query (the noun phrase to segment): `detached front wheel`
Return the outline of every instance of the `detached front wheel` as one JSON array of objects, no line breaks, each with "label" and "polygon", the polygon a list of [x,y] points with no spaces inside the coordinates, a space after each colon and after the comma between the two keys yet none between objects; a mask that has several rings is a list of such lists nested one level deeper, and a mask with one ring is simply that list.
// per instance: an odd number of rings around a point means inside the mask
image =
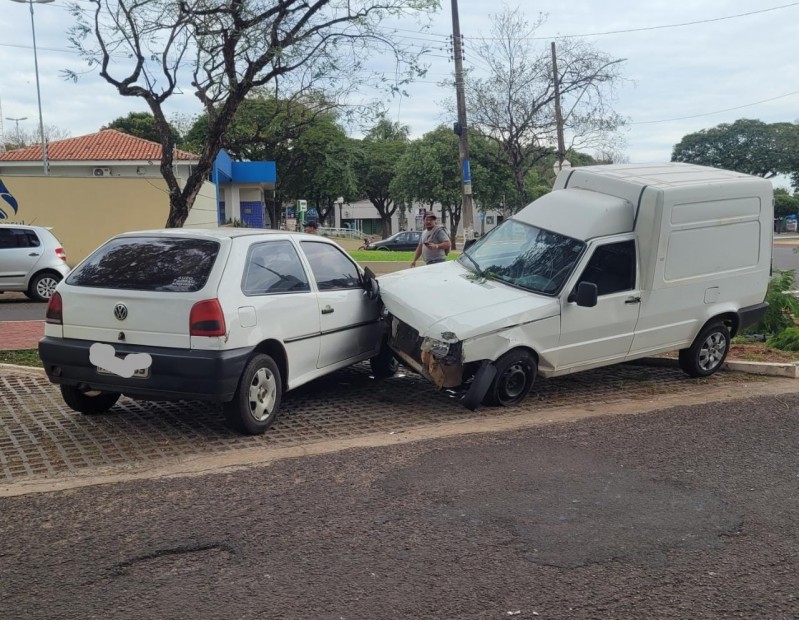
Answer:
[{"label": "detached front wheel", "polygon": [[119,393],[96,391],[98,390],[82,390],[75,386],[61,385],[60,388],[65,403],[73,410],[86,415],[94,415],[104,413],[113,407],[120,397]]},{"label": "detached front wheel", "polygon": [[725,360],[730,348],[730,334],[728,328],[721,322],[710,324],[701,330],[690,347],[679,351],[679,364],[681,369],[692,377],[704,377],[712,375],[721,367]]},{"label": "detached front wheel", "polygon": [[491,405],[511,406],[519,403],[525,398],[531,389],[537,375],[537,364],[534,356],[528,350],[512,350],[502,356],[495,362],[496,374],[483,400],[484,404]]},{"label": "detached front wheel", "polygon": [[257,354],[251,358],[245,367],[233,399],[222,406],[228,423],[234,430],[251,435],[262,434],[271,426],[277,417],[282,397],[282,380],[278,366],[270,356],[263,354]]}]

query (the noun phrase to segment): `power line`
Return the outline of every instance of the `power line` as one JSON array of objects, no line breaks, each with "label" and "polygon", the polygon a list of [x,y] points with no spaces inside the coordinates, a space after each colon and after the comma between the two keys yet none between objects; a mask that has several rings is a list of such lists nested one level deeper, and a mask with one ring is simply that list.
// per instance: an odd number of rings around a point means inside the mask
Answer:
[{"label": "power line", "polygon": [[753,106],[783,98],[799,94],[799,90],[793,92],[784,94],[767,99],[730,108],[704,113],[688,116],[660,120],[631,122],[629,125],[636,125],[662,123],[703,117],[740,109]]},{"label": "power line", "polygon": [[[733,15],[681,23],[634,28],[608,31],[565,35],[552,35],[536,37],[528,37],[522,39],[524,40],[546,40],[585,37],[592,37],[627,33],[647,31],[682,27],[716,22],[733,19],[799,6],[799,2],[743,13]],[[469,37],[475,39],[487,41],[498,39],[489,37]]]}]

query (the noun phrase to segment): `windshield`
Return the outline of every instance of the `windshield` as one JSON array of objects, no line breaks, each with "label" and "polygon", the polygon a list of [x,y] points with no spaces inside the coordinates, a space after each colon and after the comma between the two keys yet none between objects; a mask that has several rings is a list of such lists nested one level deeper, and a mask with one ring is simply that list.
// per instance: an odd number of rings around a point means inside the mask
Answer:
[{"label": "windshield", "polygon": [[460,263],[482,276],[500,281],[541,294],[554,295],[562,288],[585,248],[585,242],[512,220],[507,220],[473,245],[459,259]]}]

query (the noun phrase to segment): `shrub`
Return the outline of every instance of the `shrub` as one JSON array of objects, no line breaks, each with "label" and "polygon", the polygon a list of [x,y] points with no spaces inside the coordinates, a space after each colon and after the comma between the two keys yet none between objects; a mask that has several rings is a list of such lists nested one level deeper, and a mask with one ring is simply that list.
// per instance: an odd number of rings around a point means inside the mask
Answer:
[{"label": "shrub", "polygon": [[771,336],[782,333],[786,328],[795,327],[797,317],[799,317],[799,301],[789,292],[794,289],[795,275],[794,270],[782,271],[775,270],[774,274],[769,283],[765,299],[769,305],[765,314],[759,323],[747,329],[742,333],[759,333]]},{"label": "shrub", "polygon": [[795,327],[789,327],[767,341],[767,346],[784,351],[799,351],[799,328]]}]

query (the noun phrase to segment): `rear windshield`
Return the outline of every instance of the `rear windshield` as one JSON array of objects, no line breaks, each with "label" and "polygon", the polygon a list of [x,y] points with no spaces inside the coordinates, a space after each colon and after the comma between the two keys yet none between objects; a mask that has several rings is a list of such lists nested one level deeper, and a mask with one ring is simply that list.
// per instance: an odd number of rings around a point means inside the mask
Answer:
[{"label": "rear windshield", "polygon": [[68,284],[78,286],[132,290],[183,292],[195,292],[204,287],[219,250],[219,244],[214,241],[198,239],[154,237],[130,237],[111,240],[97,250],[66,279]]}]

